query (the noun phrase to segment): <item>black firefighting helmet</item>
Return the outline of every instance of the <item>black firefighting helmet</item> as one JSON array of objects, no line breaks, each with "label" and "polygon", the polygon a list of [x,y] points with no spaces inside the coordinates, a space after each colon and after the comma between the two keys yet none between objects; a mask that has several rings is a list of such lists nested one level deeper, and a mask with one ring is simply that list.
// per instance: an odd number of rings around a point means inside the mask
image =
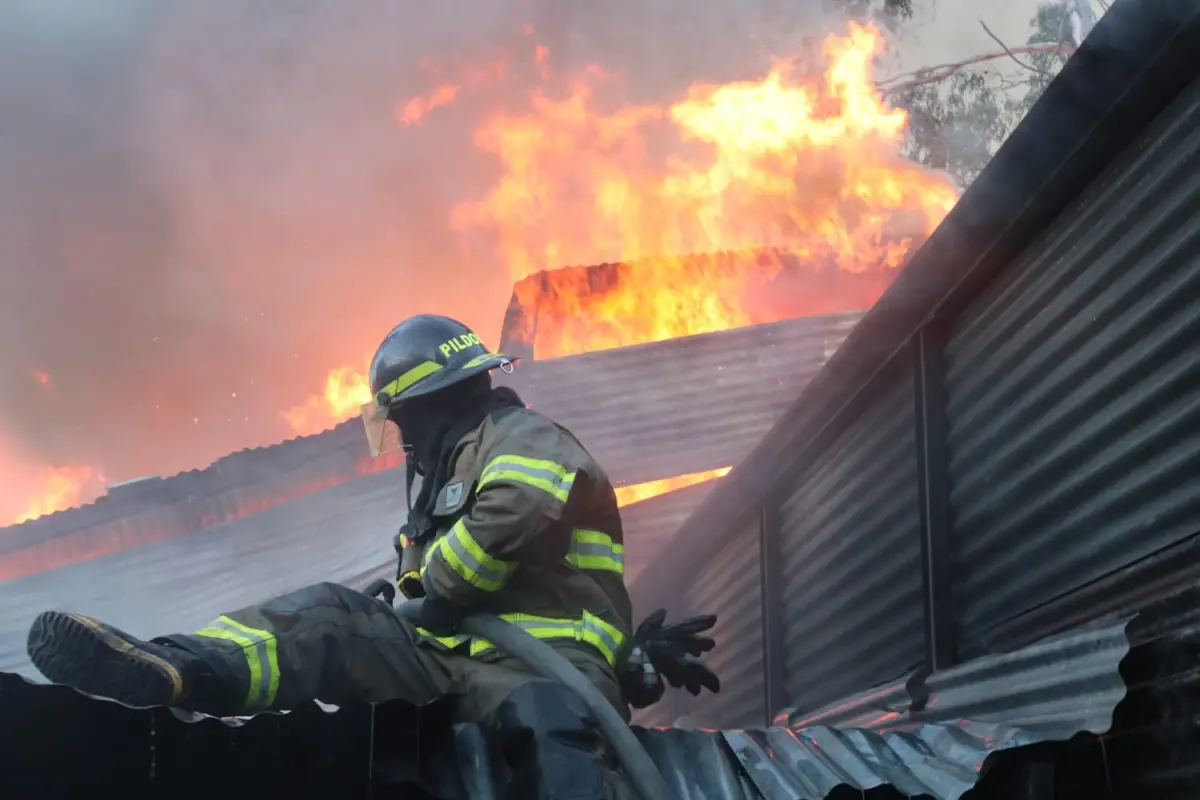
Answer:
[{"label": "black firefighting helmet", "polygon": [[382,426],[391,410],[395,410],[402,402],[442,390],[475,376],[499,368],[510,373],[515,361],[501,354],[489,352],[474,332],[458,321],[438,315],[419,315],[406,320],[391,330],[377,349],[369,367],[369,383],[373,398],[373,408],[363,409],[373,453],[384,449]]}]

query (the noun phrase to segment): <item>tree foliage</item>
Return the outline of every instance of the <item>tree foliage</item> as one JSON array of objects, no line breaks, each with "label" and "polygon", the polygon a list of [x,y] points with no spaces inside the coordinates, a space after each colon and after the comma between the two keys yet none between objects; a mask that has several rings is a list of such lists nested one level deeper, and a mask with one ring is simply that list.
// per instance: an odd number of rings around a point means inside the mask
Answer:
[{"label": "tree foliage", "polygon": [[[964,188],[971,183],[988,162],[998,147],[1038,99],[1074,49],[1068,41],[1067,7],[1061,1],[1041,4],[1030,24],[1030,33],[1018,55],[1006,44],[996,39],[1001,48],[996,57],[960,70],[954,65],[942,65],[942,73],[917,72],[907,86],[890,97],[893,103],[908,110],[910,117],[909,136],[906,146],[909,157],[951,175]],[[923,73],[930,76],[928,83],[922,80]]]}]

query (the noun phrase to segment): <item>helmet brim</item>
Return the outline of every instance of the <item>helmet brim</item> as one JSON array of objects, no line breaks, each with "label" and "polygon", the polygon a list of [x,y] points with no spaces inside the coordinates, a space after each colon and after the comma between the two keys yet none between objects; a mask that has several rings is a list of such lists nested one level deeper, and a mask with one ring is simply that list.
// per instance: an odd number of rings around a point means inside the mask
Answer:
[{"label": "helmet brim", "polygon": [[403,441],[399,429],[388,413],[390,409],[403,402],[439,391],[479,374],[497,369],[510,372],[520,358],[510,358],[502,354],[486,354],[472,359],[463,366],[446,365],[390,399],[385,406],[375,401],[366,404],[362,407],[361,414],[371,456],[375,457],[403,446]]},{"label": "helmet brim", "polygon": [[393,406],[399,403],[419,397],[428,395],[449,387],[483,373],[499,369],[509,372],[519,360],[499,353],[490,353],[483,356],[475,357],[463,365],[447,364],[398,394],[390,398],[388,405]]}]

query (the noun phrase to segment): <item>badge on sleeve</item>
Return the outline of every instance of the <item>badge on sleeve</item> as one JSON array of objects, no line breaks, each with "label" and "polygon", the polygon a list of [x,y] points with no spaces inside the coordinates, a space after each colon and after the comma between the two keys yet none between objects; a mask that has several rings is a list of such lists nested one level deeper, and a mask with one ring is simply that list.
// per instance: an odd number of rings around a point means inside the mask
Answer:
[{"label": "badge on sleeve", "polygon": [[438,494],[432,516],[440,520],[457,517],[464,513],[472,498],[473,482],[461,480],[454,480],[444,486]]}]

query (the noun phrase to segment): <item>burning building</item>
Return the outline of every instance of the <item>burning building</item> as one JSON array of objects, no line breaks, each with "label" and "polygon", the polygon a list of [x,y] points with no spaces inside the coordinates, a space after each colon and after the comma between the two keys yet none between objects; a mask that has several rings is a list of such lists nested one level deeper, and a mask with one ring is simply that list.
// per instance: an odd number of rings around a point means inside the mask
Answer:
[{"label": "burning building", "polygon": [[[630,554],[646,542],[634,589],[678,613],[719,611],[715,665],[726,684],[718,697],[695,701],[674,694],[650,711],[664,727],[685,718],[725,730],[641,730],[638,735],[680,796],[819,798],[837,793],[939,797],[1195,797],[1196,352],[1195,170],[1200,141],[1199,17],[1195,7],[1117,3],[954,212],[859,323],[851,305],[793,319],[755,317],[733,292],[712,292],[709,308],[738,321],[714,326],[695,315],[668,315],[670,328],[639,329],[623,311],[653,297],[624,265],[536,275],[517,285],[503,339],[531,360],[513,379],[530,403],[576,429],[623,485]],[[299,792],[326,785],[342,794],[415,784],[424,771],[453,773],[452,797],[493,780],[478,730],[457,729],[442,759],[428,759],[421,710],[398,705],[260,716],[237,728],[212,720],[190,726],[165,712],[117,708],[3,676],[14,740],[48,763],[60,752],[84,752],[88,774],[145,786],[230,779]],[[6,581],[0,651],[6,669],[23,669],[13,637],[34,610],[61,603],[64,586],[75,604],[144,634],[166,615],[186,627],[196,609],[235,605],[320,577],[363,583],[392,567],[381,533],[402,514],[399,477],[387,469],[189,534]],[[230,457],[247,476],[318,475],[322,443],[346,436],[339,475],[359,474],[349,423],[326,434]],[[658,263],[714,263],[713,274],[754,264],[786,276],[797,252],[799,280],[820,280],[823,267],[801,248],[755,255],[721,255]],[[119,501],[110,499],[10,530],[32,547],[53,540],[51,522]],[[179,503],[197,502],[181,477],[125,488],[130,505],[175,484]],[[212,770],[212,753],[232,751],[252,766]],[[704,270],[674,279],[683,289],[697,285]],[[668,541],[678,545],[669,558],[651,555]]]},{"label": "burning building", "polygon": [[[883,43],[877,30],[852,24],[845,34],[828,37],[818,66],[779,62],[759,80],[692,88],[686,97],[668,105],[597,109],[602,72],[569,78],[565,97],[534,91],[529,114],[489,116],[476,131],[476,144],[499,160],[502,174],[490,193],[454,208],[452,224],[466,236],[481,232],[516,282],[500,339],[527,362],[512,378],[528,403],[573,429],[606,466],[625,499],[632,569],[655,551],[651,542],[738,461],[838,346],[858,316],[883,293],[898,270],[952,206],[959,193],[947,180],[900,156],[905,113],[887,106],[871,80],[871,61]],[[246,542],[259,523],[287,515],[301,499],[321,497],[333,507],[370,482],[394,480],[396,492],[367,493],[384,505],[377,522],[367,510],[341,525],[374,526],[382,538],[400,524],[403,511],[395,460],[371,460],[357,422],[345,422],[323,432],[226,456],[204,469],[122,487],[88,506],[30,520],[8,530],[0,543],[0,575],[16,594],[57,579],[102,589],[102,581],[54,575],[59,570],[111,571],[158,548],[205,547],[225,535]],[[317,418],[342,419],[369,396],[356,369],[343,366],[331,370],[315,417],[306,404],[283,415],[299,430]],[[665,134],[679,142],[675,154],[658,164],[648,159],[647,141]],[[18,607],[13,605],[6,666],[20,666]],[[207,608],[260,597],[206,595],[198,582],[193,600]],[[585,263],[604,252],[617,259],[602,266],[556,269],[564,263]],[[125,597],[95,597],[98,615],[112,603],[133,602]],[[691,488],[660,504],[656,495],[691,484]],[[213,555],[213,570],[229,553]]]},{"label": "burning building", "polygon": [[[405,516],[401,454],[392,451],[372,460],[359,421],[355,418],[319,434],[225,456],[207,468],[167,478],[150,477],[119,486],[94,503],[9,527],[0,538],[0,573],[5,591],[22,602],[6,603],[0,637],[0,666],[25,673],[24,628],[34,604],[54,605],[54,586],[76,585],[72,601],[137,631],[200,624],[212,608],[247,604],[270,594],[258,572],[265,569],[278,576],[278,590],[327,579],[355,585],[394,568],[388,540]],[[529,359],[508,379],[532,406],[572,429],[609,469],[624,510],[629,575],[635,575],[654,557],[665,538],[711,487],[751,447],[840,344],[862,313],[847,311],[568,356]],[[196,573],[164,598],[157,596],[162,563],[185,564]],[[506,344],[517,344],[515,319],[539,316],[537,308],[520,306],[521,317],[511,313],[505,327]],[[553,274],[534,280],[553,284]],[[602,275],[613,267],[591,268]]]}]

